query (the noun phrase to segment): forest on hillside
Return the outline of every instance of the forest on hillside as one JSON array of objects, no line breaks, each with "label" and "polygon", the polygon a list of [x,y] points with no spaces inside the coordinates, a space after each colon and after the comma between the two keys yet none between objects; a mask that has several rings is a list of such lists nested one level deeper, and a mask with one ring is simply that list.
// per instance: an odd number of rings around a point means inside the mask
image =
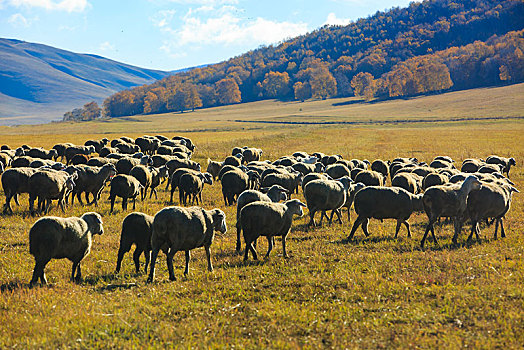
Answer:
[{"label": "forest on hillside", "polygon": [[412,3],[407,8],[393,8],[343,26],[325,26],[311,33],[272,46],[262,47],[220,63],[194,69],[164,78],[154,83],[115,93],[103,102],[103,114],[107,117],[180,111],[266,99],[301,100],[337,97],[362,96],[366,99],[399,97],[513,83],[524,82],[524,1],[520,0],[426,0]]}]

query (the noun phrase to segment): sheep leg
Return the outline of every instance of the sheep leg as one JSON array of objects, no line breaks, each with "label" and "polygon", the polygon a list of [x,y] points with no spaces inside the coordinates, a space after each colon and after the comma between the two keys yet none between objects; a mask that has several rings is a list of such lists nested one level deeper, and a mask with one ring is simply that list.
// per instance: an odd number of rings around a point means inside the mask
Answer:
[{"label": "sheep leg", "polygon": [[81,192],[77,192],[76,195],[79,202],[83,207],[84,204],[82,200],[81,195],[82,194]]},{"label": "sheep leg", "polygon": [[145,262],[144,273],[147,273],[147,271],[151,256],[151,251],[149,250],[144,250]]},{"label": "sheep leg", "polygon": [[133,199],[133,210],[135,210],[136,204],[136,195]]},{"label": "sheep leg", "polygon": [[179,191],[179,204],[182,205],[184,204],[184,194],[182,190],[180,188]]},{"label": "sheep leg", "polygon": [[350,241],[352,240],[355,233],[358,227],[360,226],[364,219],[363,217],[359,215],[355,221],[353,225],[352,229],[348,237],[347,238],[348,241]]},{"label": "sheep leg", "polygon": [[336,209],[335,212],[337,216],[337,219],[340,224],[342,224],[341,215],[341,209]]},{"label": "sheep leg", "polygon": [[480,241],[480,227],[477,223],[475,233],[477,240],[478,241]]},{"label": "sheep leg", "polygon": [[[157,192],[155,188],[151,188],[150,197],[151,200],[153,193],[155,194],[155,198],[156,200],[158,199]],[[171,200],[172,202],[172,199]]]},{"label": "sheep leg", "polygon": [[282,241],[283,257],[285,258],[289,258],[289,257],[286,250],[286,236],[288,235],[283,235],[282,237]]},{"label": "sheep leg", "polygon": [[32,216],[34,216],[35,213],[34,208],[34,202],[36,198],[32,195],[30,195],[29,198],[29,209]]},{"label": "sheep leg", "polygon": [[[75,273],[77,270],[78,265],[79,267],[79,262],[73,262],[72,269],[71,277],[71,281],[74,282],[75,280]],[[78,277],[78,274],[77,275]]]},{"label": "sheep leg", "polygon": [[127,210],[127,198],[122,198],[122,208],[123,210]]},{"label": "sheep leg", "polygon": [[133,254],[133,258],[135,266],[135,270],[138,275],[140,268],[140,255],[142,254],[142,250],[137,247],[134,252]]},{"label": "sheep leg", "polygon": [[208,266],[208,271],[211,272],[213,271],[213,268],[211,258],[210,246],[205,246],[206,258],[207,258]]},{"label": "sheep leg", "polygon": [[470,234],[467,239],[467,242],[470,242],[472,238],[474,233],[476,234],[476,232],[478,228],[478,222],[476,220],[472,220],[472,223],[471,230]]},{"label": "sheep leg", "polygon": [[[311,226],[316,226],[314,219],[314,214],[315,216],[316,210],[314,209],[310,209],[309,213],[310,217],[310,222],[308,223],[308,227]],[[321,219],[322,221],[322,217],[321,215]]]},{"label": "sheep leg", "polygon": [[[39,278],[42,279],[41,275],[42,276],[45,265],[44,263],[36,261],[31,281],[30,282],[30,286],[32,286],[37,282]],[[47,283],[42,281],[43,284]]]},{"label": "sheep leg", "polygon": [[110,209],[110,213],[112,213],[114,208],[115,198],[117,197],[110,197],[111,202]]},{"label": "sheep leg", "polygon": [[438,246],[438,242],[437,239],[435,235],[434,229],[434,225],[431,226],[431,231],[433,239],[436,245],[437,244]]},{"label": "sheep leg", "polygon": [[369,222],[369,218],[365,218],[361,226],[364,233],[367,238],[369,236],[368,227]]},{"label": "sheep leg", "polygon": [[86,200],[86,204],[89,204],[89,194],[91,193],[87,192],[84,192],[85,200]]},{"label": "sheep leg", "polygon": [[271,251],[272,251],[273,247],[273,242],[270,236],[267,236],[268,246],[268,250],[265,256],[265,259],[268,259]]},{"label": "sheep leg", "polygon": [[241,248],[241,226],[239,222],[238,221],[236,226],[237,232],[236,250],[238,252],[240,252]]},{"label": "sheep leg", "polygon": [[128,249],[126,250],[127,247],[125,247],[121,246],[118,252],[117,263],[115,271],[117,273],[119,273],[121,268],[121,263],[125,254],[126,252],[127,254]]},{"label": "sheep leg", "polygon": [[328,225],[331,225],[332,223],[333,218],[335,213],[335,210],[332,210],[331,213],[330,217],[328,219]]},{"label": "sheep leg", "polygon": [[147,281],[147,283],[152,283],[154,279],[155,272],[155,268],[156,260],[158,256],[159,252],[159,249],[157,248],[152,250],[151,259],[150,272]]},{"label": "sheep leg", "polygon": [[412,238],[411,237],[410,225],[405,219],[403,223],[405,224],[405,225],[407,229],[408,234],[407,235],[408,238]]},{"label": "sheep leg", "polygon": [[401,219],[397,219],[396,229],[394,238],[396,239],[398,235],[398,233],[400,229],[402,223]]},{"label": "sheep leg", "polygon": [[501,230],[501,237],[504,238],[506,237],[504,228],[503,223],[503,219],[501,218],[499,218]]},{"label": "sheep leg", "polygon": [[170,199],[170,203],[173,203],[173,198],[174,192],[173,188],[171,188]]},{"label": "sheep leg", "polygon": [[[177,251],[174,249],[170,249],[167,255],[167,256],[166,260],[169,274],[169,278],[171,281],[175,281],[176,279],[174,272],[173,265],[173,258]],[[186,257],[186,266],[187,264],[187,255]]]},{"label": "sheep leg", "polygon": [[[424,248],[424,244],[430,230],[432,231],[433,229],[433,225],[436,220],[432,220],[430,219],[426,227],[426,229],[423,237],[421,241],[421,246],[422,250]],[[433,235],[434,237],[434,234]]]},{"label": "sheep leg", "polygon": [[11,197],[15,197],[14,198],[14,200],[17,205],[20,206],[19,200],[18,193],[15,193],[14,196],[11,196],[9,199],[10,202]]},{"label": "sheep leg", "polygon": [[186,250],[185,253],[185,266],[184,275],[187,276],[189,272],[190,253],[190,250]]},{"label": "sheep leg", "polygon": [[462,227],[462,218],[456,217],[454,221],[454,226],[455,230],[454,235],[452,239],[453,244],[457,244],[458,237],[461,231]]}]

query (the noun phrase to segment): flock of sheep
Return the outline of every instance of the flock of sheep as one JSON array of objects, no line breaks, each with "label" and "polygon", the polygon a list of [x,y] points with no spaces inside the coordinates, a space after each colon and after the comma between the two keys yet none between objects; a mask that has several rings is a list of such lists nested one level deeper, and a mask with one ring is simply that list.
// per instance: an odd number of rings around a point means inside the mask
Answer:
[{"label": "flock of sheep", "polygon": [[[196,147],[190,139],[179,136],[171,138],[159,135],[139,137],[135,140],[125,137],[113,140],[89,140],[82,146],[71,144],[58,144],[49,150],[24,145],[14,150],[5,145],[1,147],[0,158],[1,180],[5,195],[4,214],[12,214],[11,199],[19,205],[18,194],[29,193],[29,212],[33,215],[48,212],[52,201],[56,200],[62,211],[69,202],[73,206],[75,196],[83,206],[82,193],[87,204],[98,205],[103,188],[109,183],[109,199],[113,213],[116,197],[122,197],[122,209],[127,211],[127,200],[133,200],[133,210],[137,198],[157,197],[156,188],[165,180],[172,204],[175,189],[179,190],[179,206],[167,206],[153,216],[136,212],[129,214],[123,221],[116,271],[120,271],[123,256],[135,245],[133,257],[137,273],[140,267],[140,256],[144,253],[146,274],[150,264],[148,281],[153,282],[157,257],[161,249],[166,254],[170,280],[175,280],[172,258],[179,251],[185,251],[187,275],[191,249],[205,247],[209,271],[213,270],[210,249],[216,231],[226,233],[226,215],[218,208],[210,210],[188,205],[202,204],[203,187],[220,180],[225,206],[236,204],[237,253],[241,251],[241,237],[245,238],[244,261],[251,254],[257,260],[256,243],[260,236],[266,236],[268,244],[267,258],[273,248],[275,236],[281,236],[283,256],[287,258],[286,241],[294,215],[303,216],[303,206],[308,208],[310,218],[308,228],[320,225],[325,217],[331,225],[334,216],[342,224],[342,209],[346,208],[349,222],[351,205],[357,215],[347,240],[351,241],[359,226],[367,237],[369,219],[397,219],[395,238],[404,223],[409,238],[411,233],[408,221],[413,212],[425,212],[429,219],[421,244],[422,248],[430,231],[435,242],[434,224],[442,217],[453,219],[455,244],[466,220],[471,222],[470,240],[474,234],[479,238],[481,221],[495,223],[495,238],[500,224],[501,236],[505,236],[503,219],[510,207],[513,192],[519,192],[509,178],[510,167],[516,165],[515,159],[493,156],[484,159],[465,159],[459,171],[449,156],[436,157],[428,164],[413,158],[398,158],[388,161],[347,160],[338,155],[299,152],[271,161],[261,161],[262,149],[238,146],[222,161],[207,160],[207,171],[202,173],[200,164],[190,160]],[[80,262],[90,252],[93,235],[104,233],[102,218],[98,213],[88,212],[78,218],[44,217],[36,221],[29,231],[30,252],[36,260],[31,286],[39,281],[47,284],[44,268],[52,258],[68,258],[73,262],[71,280],[81,280]],[[301,188],[306,202],[290,198]],[[316,212],[320,212],[320,222],[315,222]],[[385,186],[389,176],[392,186]]]}]

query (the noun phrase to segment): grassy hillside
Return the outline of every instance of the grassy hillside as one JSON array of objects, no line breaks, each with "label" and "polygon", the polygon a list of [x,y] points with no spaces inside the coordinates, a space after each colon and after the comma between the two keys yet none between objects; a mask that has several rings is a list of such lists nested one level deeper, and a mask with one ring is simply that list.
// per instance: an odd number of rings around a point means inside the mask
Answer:
[{"label": "grassy hillside", "polygon": [[[279,238],[269,260],[245,263],[235,252],[235,207],[224,207],[220,182],[204,189],[204,208],[219,207],[227,213],[228,233],[216,237],[211,249],[215,272],[207,272],[204,251],[200,249],[193,251],[189,277],[183,277],[183,253],[175,256],[176,281],[168,282],[164,255],[158,257],[156,283],[146,286],[146,274],[135,274],[130,253],[125,256],[121,275],[114,275],[122,219],[132,210],[123,213],[118,200],[113,215],[109,215],[108,188],[104,190],[101,204],[96,210],[104,216],[105,234],[95,238],[92,251],[82,264],[84,282],[76,285],[68,281],[71,265],[65,260],[55,260],[48,264],[46,271],[51,286],[28,289],[34,261],[28,251],[28,230],[37,218],[27,217],[27,196],[23,195],[13,216],[0,216],[0,348],[52,348],[61,347],[80,348],[187,347],[210,348],[442,348],[519,348],[524,341],[524,236],[524,196],[516,193],[505,221],[507,238],[492,240],[494,227],[482,227],[482,241],[465,244],[470,225],[466,225],[457,245],[451,245],[452,227],[446,223],[435,229],[441,245],[429,241],[425,251],[418,246],[428,218],[421,213],[411,217],[413,239],[408,239],[403,227],[397,240],[393,239],[394,220],[371,220],[369,239],[359,230],[353,243],[343,243],[356,216],[352,210],[350,223],[344,211],[343,223],[306,230],[307,217],[296,219],[288,239],[289,259],[284,259]],[[361,105],[330,106],[326,100],[294,105],[268,102],[211,109],[188,114],[139,117],[107,122],[11,127],[0,128],[2,141],[13,146],[24,143],[49,147],[60,140],[80,143],[91,137],[164,133],[168,136],[182,134],[191,137],[198,147],[193,159],[203,164],[208,157],[216,159],[225,157],[235,145],[251,145],[264,149],[264,159],[273,159],[297,150],[342,154],[345,158],[390,159],[397,156],[415,156],[427,162],[437,155],[449,155],[458,162],[466,158],[491,154],[510,155],[517,159],[517,165],[510,174],[518,189],[524,189],[524,123],[517,119],[431,123],[433,117],[479,116],[500,117],[522,115],[522,85],[504,88],[480,90],[476,94],[456,93],[410,100]],[[235,123],[235,119],[286,118],[300,112],[315,118],[337,118],[383,120],[390,118],[426,118],[428,123],[390,125],[330,126],[288,126]],[[136,210],[153,214],[168,204],[169,193],[161,190],[158,200],[137,201]],[[65,216],[78,215],[95,208],[77,205],[67,208]],[[261,255],[267,250],[266,240],[260,240],[257,249]],[[53,206],[51,215],[64,215]],[[499,101],[495,106],[486,101]]]},{"label": "grassy hillside", "polygon": [[92,100],[100,102],[109,95],[117,91],[139,85],[150,83],[171,73],[161,71],[141,68],[114,61],[98,56],[75,53],[40,44],[30,43],[17,40],[0,38],[0,98],[2,102],[0,109],[0,123],[4,123],[3,117],[27,116],[31,111],[41,118],[40,122],[59,119],[65,110],[53,118],[49,118],[49,111],[54,112],[58,108],[68,108],[77,107]]}]

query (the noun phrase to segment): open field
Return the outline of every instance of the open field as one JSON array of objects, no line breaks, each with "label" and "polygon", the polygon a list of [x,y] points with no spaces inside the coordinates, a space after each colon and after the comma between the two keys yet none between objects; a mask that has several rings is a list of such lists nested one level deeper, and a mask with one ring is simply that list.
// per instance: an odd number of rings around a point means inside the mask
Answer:
[{"label": "open field", "polygon": [[[457,246],[451,245],[452,225],[443,225],[436,230],[441,245],[428,241],[426,251],[418,248],[427,219],[424,213],[411,216],[413,238],[409,240],[403,227],[397,240],[393,239],[395,222],[372,220],[369,227],[371,235],[368,239],[358,229],[354,243],[343,243],[356,216],[352,210],[350,224],[344,214],[344,223],[305,231],[306,216],[295,220],[287,245],[291,257],[284,260],[279,238],[269,260],[245,263],[235,252],[235,207],[224,207],[220,182],[204,189],[204,208],[222,208],[227,214],[228,233],[216,236],[211,250],[215,271],[208,273],[203,249],[194,250],[188,278],[183,277],[184,254],[174,256],[177,281],[169,282],[163,253],[158,257],[156,283],[146,286],[146,274],[135,274],[131,254],[125,255],[121,275],[114,275],[122,219],[132,211],[123,212],[118,199],[114,215],[109,215],[108,189],[104,189],[102,204],[96,209],[104,218],[105,235],[95,237],[91,253],[83,262],[84,281],[79,284],[69,282],[71,264],[64,260],[54,260],[45,268],[50,286],[28,289],[34,262],[28,251],[28,230],[36,219],[27,216],[27,194],[21,197],[21,207],[14,206],[15,216],[0,215],[0,348],[22,347],[71,348],[195,347],[230,348],[320,348],[437,348],[520,348],[524,342],[524,195],[514,193],[512,207],[505,220],[507,238],[492,240],[494,227],[482,227],[482,241],[464,244],[471,225],[466,225]],[[114,137],[125,134],[134,137],[144,134],[182,134],[191,138],[198,147],[193,159],[204,165],[207,158],[224,158],[234,146],[250,145],[264,149],[264,159],[272,159],[299,150],[341,154],[346,158],[389,159],[399,156],[413,156],[429,162],[436,155],[448,155],[457,160],[494,154],[516,157],[517,165],[510,174],[518,189],[524,189],[524,120],[500,120],[388,125],[335,126],[300,126],[235,123],[236,119],[255,119],[288,118],[301,112],[310,120],[334,120],[465,117],[520,117],[524,115],[523,84],[495,89],[484,89],[381,103],[332,106],[333,100],[304,103],[259,103],[199,111],[181,115],[141,116],[114,121],[82,124],[57,124],[0,128],[0,142],[15,146],[23,143],[48,147],[63,141],[82,143],[89,138]],[[135,209],[152,215],[168,204],[169,194],[161,189],[158,200],[138,201]],[[66,216],[79,215],[94,208],[76,205],[66,209]],[[267,247],[265,240],[259,240],[258,253],[265,253]],[[63,216],[54,205],[50,214]]]}]

